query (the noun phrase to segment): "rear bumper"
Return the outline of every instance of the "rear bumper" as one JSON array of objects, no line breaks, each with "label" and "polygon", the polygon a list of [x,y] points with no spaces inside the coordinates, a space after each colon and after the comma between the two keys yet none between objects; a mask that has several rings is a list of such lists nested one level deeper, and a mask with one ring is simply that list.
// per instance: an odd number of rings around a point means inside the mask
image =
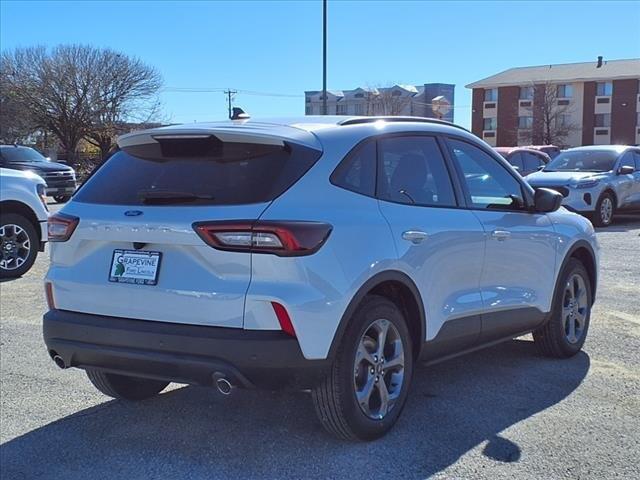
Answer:
[{"label": "rear bumper", "polygon": [[202,326],[119,318],[57,310],[51,310],[43,317],[43,335],[50,355],[60,355],[67,366],[89,369],[97,369],[114,373],[185,383],[210,386],[214,384],[214,376],[224,376],[234,385],[249,388],[312,388],[330,365],[327,360],[308,360],[304,358],[297,341],[280,331],[262,331]]}]

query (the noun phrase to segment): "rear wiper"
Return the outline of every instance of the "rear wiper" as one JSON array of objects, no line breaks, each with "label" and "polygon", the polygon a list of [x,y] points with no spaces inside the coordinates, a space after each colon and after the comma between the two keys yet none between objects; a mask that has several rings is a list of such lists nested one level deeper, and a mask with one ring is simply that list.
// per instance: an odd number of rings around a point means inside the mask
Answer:
[{"label": "rear wiper", "polygon": [[138,196],[145,204],[164,204],[193,202],[199,200],[213,200],[215,197],[211,195],[206,195],[194,194],[189,192],[156,190],[150,189],[152,190],[142,190],[138,192]]}]

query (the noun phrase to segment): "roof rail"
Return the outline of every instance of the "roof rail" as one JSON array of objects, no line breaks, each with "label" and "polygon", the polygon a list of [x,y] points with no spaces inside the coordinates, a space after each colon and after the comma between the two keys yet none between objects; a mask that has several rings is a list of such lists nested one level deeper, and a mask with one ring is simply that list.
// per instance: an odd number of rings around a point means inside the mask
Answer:
[{"label": "roof rail", "polygon": [[460,129],[468,132],[468,129],[447,121],[433,118],[424,117],[402,116],[377,116],[372,117],[360,117],[345,119],[337,124],[341,126],[374,123],[378,121],[391,122],[410,122],[429,123],[446,125]]}]

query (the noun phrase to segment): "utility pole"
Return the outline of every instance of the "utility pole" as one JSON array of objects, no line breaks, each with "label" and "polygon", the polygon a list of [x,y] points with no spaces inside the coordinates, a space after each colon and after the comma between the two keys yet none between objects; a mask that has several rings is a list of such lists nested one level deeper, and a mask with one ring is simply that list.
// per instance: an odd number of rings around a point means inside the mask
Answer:
[{"label": "utility pole", "polygon": [[232,117],[232,100],[234,95],[237,94],[237,91],[229,89],[226,91],[224,91],[224,94],[227,95],[228,99],[228,118],[231,119]]},{"label": "utility pole", "polygon": [[327,0],[323,0],[323,96],[322,111],[323,115],[327,115]]}]

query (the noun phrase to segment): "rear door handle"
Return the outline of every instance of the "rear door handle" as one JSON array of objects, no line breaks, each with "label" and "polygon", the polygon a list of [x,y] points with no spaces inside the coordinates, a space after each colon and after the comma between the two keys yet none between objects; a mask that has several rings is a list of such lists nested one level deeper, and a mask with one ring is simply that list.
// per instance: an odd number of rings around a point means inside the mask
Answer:
[{"label": "rear door handle", "polygon": [[503,241],[508,239],[511,237],[511,233],[509,231],[501,230],[495,230],[491,233],[493,238],[498,240],[499,241]]},{"label": "rear door handle", "polygon": [[428,238],[428,234],[425,232],[417,230],[408,230],[402,233],[402,239],[409,241],[414,244],[418,244]]}]

